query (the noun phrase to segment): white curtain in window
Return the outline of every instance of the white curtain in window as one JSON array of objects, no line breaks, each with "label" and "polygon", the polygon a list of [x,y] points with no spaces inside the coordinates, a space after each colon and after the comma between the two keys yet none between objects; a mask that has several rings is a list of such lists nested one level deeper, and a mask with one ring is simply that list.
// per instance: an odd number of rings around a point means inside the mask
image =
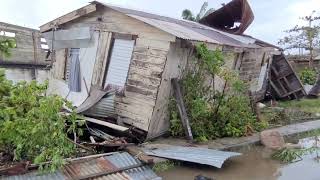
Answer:
[{"label": "white curtain in window", "polygon": [[81,81],[80,66],[79,55],[80,49],[78,48],[71,48],[70,52],[71,60],[69,68],[70,68],[68,81],[68,85],[71,92],[81,92]]}]

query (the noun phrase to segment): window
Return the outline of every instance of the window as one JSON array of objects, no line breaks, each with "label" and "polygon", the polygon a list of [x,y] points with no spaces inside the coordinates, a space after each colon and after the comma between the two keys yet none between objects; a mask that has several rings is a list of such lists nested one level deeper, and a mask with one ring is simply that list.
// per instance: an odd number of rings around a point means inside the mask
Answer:
[{"label": "window", "polygon": [[7,38],[5,39],[10,39],[10,41],[14,43],[14,44],[13,48],[17,48],[17,43],[15,37],[16,34],[14,32],[0,31],[0,36],[3,36]]},{"label": "window", "polygon": [[81,82],[80,65],[80,61],[79,57],[80,53],[80,48],[71,48],[69,51],[69,55],[66,59],[65,70],[65,79],[68,83],[68,84],[70,91],[75,92],[80,92],[81,90]]},{"label": "window", "polygon": [[65,62],[65,69],[64,74],[64,78],[68,83],[70,71],[71,57],[74,56],[78,56],[79,54],[80,49],[78,48],[68,48],[70,49],[65,49],[65,53],[67,54]]},{"label": "window", "polygon": [[49,47],[45,39],[46,38],[40,38],[40,43],[41,49],[46,50],[46,51],[49,50]]},{"label": "window", "polygon": [[115,39],[114,41],[109,63],[107,74],[105,81],[104,88],[107,89],[114,89],[118,91],[122,91],[126,82],[130,63],[132,55],[134,44],[135,41],[133,40]]},{"label": "window", "polygon": [[13,36],[14,38],[16,34],[14,32],[0,31],[0,36],[4,36],[13,38]]}]

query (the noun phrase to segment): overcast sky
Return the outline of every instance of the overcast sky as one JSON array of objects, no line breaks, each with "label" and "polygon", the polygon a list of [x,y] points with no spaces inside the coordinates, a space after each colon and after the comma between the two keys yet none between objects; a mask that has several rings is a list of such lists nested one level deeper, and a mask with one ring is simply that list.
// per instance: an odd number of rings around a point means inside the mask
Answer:
[{"label": "overcast sky", "polygon": [[[319,16],[320,10],[320,0],[248,0],[255,14],[255,19],[253,23],[245,33],[253,36],[265,41],[270,42],[275,44],[283,35],[283,31],[292,27],[297,23],[299,17],[311,14],[312,10],[316,10]],[[89,0],[1,0],[0,13],[0,21],[35,28],[37,28],[41,25],[69,12],[88,4]],[[188,8],[194,12],[198,12],[202,4],[205,0],[101,0],[101,2],[105,2],[142,10],[176,18],[180,18],[182,10]],[[210,7],[217,9],[221,7],[221,3],[226,3],[232,0],[208,0]]]}]

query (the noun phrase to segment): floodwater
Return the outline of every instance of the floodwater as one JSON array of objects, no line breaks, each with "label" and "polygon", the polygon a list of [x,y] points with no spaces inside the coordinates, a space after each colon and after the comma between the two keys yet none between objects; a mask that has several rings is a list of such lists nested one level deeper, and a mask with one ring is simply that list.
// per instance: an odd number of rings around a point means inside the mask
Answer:
[{"label": "floodwater", "polygon": [[201,175],[218,180],[320,180],[320,163],[315,160],[315,155],[309,155],[302,158],[304,160],[293,163],[285,165],[280,163],[279,161],[273,160],[270,157],[272,152],[260,146],[252,147],[238,151],[244,154],[243,155],[229,159],[225,163],[221,169],[216,168],[208,166],[200,166],[196,164],[184,164],[180,166],[177,166],[167,171],[158,173],[164,180],[193,180],[196,175]]}]

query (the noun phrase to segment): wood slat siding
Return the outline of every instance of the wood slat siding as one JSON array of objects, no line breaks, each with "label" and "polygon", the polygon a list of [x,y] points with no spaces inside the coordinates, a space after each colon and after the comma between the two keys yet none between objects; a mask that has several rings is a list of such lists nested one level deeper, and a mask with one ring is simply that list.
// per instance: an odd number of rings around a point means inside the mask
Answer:
[{"label": "wood slat siding", "polygon": [[[161,82],[161,78],[165,64],[170,42],[175,41],[175,37],[169,34],[133,18],[108,8],[102,7],[97,7],[97,11],[74,20],[61,26],[62,29],[66,29],[80,27],[90,27],[95,30],[100,31],[100,38],[99,43],[101,44],[97,52],[97,55],[92,84],[101,86],[103,78],[98,76],[106,74],[103,71],[107,63],[108,52],[109,46],[108,47],[109,42],[106,38],[109,32],[114,32],[124,34],[136,35],[137,36],[130,65],[124,93],[124,96],[116,96],[115,101],[115,111],[122,118],[124,123],[130,124],[143,130],[148,131],[150,121],[154,108],[159,86]],[[98,22],[98,16],[102,20]]]},{"label": "wood slat siding", "polygon": [[180,78],[187,64],[189,55],[191,49],[185,48],[181,48],[180,42],[175,43],[171,43],[167,58],[166,64],[162,75],[162,79],[161,83],[157,97],[156,103],[153,114],[151,120],[148,133],[147,139],[151,139],[159,136],[163,134],[168,131],[169,125],[169,116],[168,107],[170,96],[172,92],[171,78]]},{"label": "wood slat siding", "polygon": [[[116,109],[119,115],[128,118],[122,119],[126,123],[131,124],[143,130],[148,131],[149,129],[149,125],[153,111],[154,111],[155,100],[157,97],[158,92],[161,81],[161,75],[163,71],[165,62],[165,56],[166,52],[162,49],[153,49],[145,43],[144,47],[135,48],[133,54],[133,58],[131,62],[127,83],[125,90],[125,98],[120,97],[116,105]],[[136,101],[130,101],[127,97],[133,98],[138,95],[137,99],[141,95],[148,99],[141,101],[149,101],[149,103],[141,106],[142,104]],[[142,61],[133,59],[138,56],[136,55],[138,54],[144,57]],[[157,59],[155,64],[154,61],[155,59]],[[130,92],[132,94],[127,94]]]},{"label": "wood slat siding", "polygon": [[66,63],[67,53],[65,49],[59,49],[61,50],[56,50],[55,55],[55,61],[52,68],[53,76],[56,79],[64,79],[65,75],[65,69]]},{"label": "wood slat siding", "polygon": [[101,87],[103,86],[103,80],[105,72],[107,61],[107,59],[111,42],[112,33],[108,32],[100,32],[98,48],[96,57],[94,69],[92,83],[93,85],[97,85]]},{"label": "wood slat siding", "polygon": [[94,4],[90,4],[86,6],[71,12],[54,20],[49,22],[45,24],[40,27],[40,31],[43,32],[47,31],[51,29],[56,25],[58,25],[71,21],[80,17],[96,11],[96,5]]}]

